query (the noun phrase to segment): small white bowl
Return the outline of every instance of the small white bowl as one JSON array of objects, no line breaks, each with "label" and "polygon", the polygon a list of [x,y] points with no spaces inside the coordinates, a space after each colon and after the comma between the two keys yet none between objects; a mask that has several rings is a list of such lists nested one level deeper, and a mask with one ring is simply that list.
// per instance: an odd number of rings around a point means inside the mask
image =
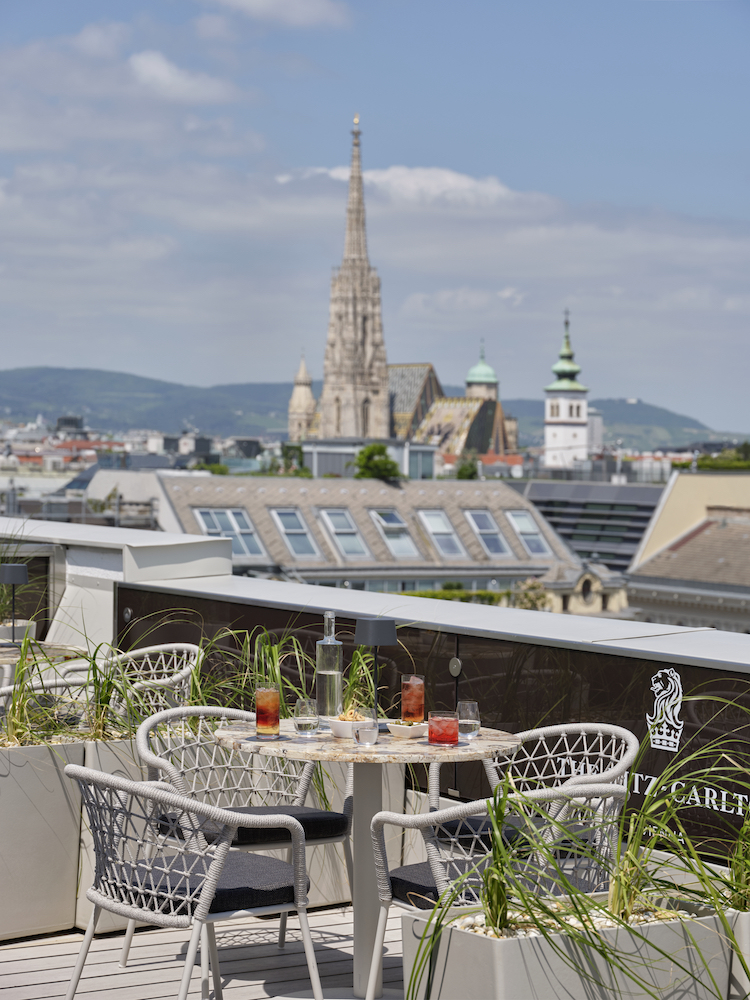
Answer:
[{"label": "small white bowl", "polygon": [[327,718],[331,731],[334,737],[340,739],[353,739],[353,728],[354,722],[350,721],[345,721],[335,718]]},{"label": "small white bowl", "polygon": [[414,724],[410,726],[388,721],[388,728],[393,737],[406,738],[416,738],[424,736],[428,730],[428,723]]}]

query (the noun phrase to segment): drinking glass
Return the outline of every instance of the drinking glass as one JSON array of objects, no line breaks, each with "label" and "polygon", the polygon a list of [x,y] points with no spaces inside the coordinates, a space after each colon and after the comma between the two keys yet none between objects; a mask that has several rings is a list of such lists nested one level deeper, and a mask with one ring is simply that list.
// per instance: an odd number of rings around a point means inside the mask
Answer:
[{"label": "drinking glass", "polygon": [[459,701],[457,707],[459,723],[459,734],[466,737],[469,740],[473,739],[478,734],[480,727],[480,717],[478,707],[478,703],[474,701]]},{"label": "drinking glass", "polygon": [[379,730],[378,726],[377,711],[375,708],[357,708],[359,714],[365,716],[365,721],[355,721],[352,725],[352,731],[355,744],[362,746],[372,746],[377,743]]},{"label": "drinking glass", "polygon": [[401,678],[401,718],[403,722],[420,723],[424,722],[424,675],[404,674]]},{"label": "drinking glass", "polygon": [[303,737],[311,737],[317,734],[319,727],[319,717],[317,703],[316,699],[300,698],[296,702],[294,713],[294,724],[297,735]]},{"label": "drinking glass", "polygon": [[261,740],[275,740],[279,738],[279,721],[280,707],[279,688],[277,684],[271,683],[262,683],[257,686],[255,691],[256,713],[256,739]]},{"label": "drinking glass", "polygon": [[459,724],[457,712],[439,711],[430,711],[428,719],[428,743],[435,745],[452,746],[458,744]]}]

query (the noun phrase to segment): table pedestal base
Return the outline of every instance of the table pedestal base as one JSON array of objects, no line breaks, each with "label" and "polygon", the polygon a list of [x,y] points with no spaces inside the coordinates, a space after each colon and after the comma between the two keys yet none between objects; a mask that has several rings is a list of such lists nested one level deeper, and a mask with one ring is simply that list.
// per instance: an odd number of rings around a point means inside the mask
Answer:
[{"label": "table pedestal base", "polygon": [[[379,901],[370,828],[372,817],[382,809],[382,767],[378,764],[363,763],[354,766],[353,830],[354,880],[353,892],[354,952],[354,998],[365,998],[378,921]],[[382,969],[379,974],[374,997],[382,996]]]}]

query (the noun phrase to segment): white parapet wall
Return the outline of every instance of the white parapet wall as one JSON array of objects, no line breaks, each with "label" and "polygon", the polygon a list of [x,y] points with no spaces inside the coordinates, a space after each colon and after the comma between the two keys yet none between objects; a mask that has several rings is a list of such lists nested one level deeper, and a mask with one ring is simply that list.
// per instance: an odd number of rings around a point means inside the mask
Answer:
[{"label": "white parapet wall", "polygon": [[50,555],[51,604],[56,609],[46,640],[55,644],[88,647],[114,643],[114,592],[116,583],[145,582],[156,579],[177,581],[193,578],[206,579],[216,576],[232,576],[232,544],[229,538],[206,538],[169,533],[91,525],[62,523],[0,517],[0,538],[6,551],[22,557],[33,552]]}]

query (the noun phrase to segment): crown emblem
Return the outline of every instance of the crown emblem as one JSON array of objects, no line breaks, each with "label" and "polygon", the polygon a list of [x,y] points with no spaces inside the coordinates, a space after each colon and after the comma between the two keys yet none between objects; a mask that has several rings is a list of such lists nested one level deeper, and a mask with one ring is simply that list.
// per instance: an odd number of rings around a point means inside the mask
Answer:
[{"label": "crown emblem", "polygon": [[645,716],[649,727],[650,745],[654,749],[675,753],[678,751],[684,724],[679,718],[683,695],[681,678],[677,671],[672,668],[664,668],[656,673],[652,678],[650,687],[654,694],[654,705],[653,712]]}]

